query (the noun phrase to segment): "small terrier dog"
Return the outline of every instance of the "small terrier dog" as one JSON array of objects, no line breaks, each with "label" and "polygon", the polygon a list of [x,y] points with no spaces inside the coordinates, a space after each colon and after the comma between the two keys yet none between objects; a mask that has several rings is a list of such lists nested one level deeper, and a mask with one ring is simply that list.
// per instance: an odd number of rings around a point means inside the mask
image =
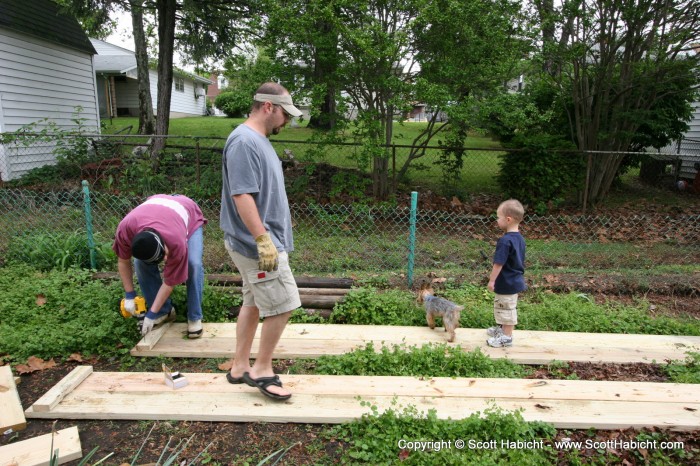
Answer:
[{"label": "small terrier dog", "polygon": [[464,306],[459,305],[444,298],[434,296],[434,291],[432,287],[429,283],[423,283],[418,293],[418,303],[423,304],[426,312],[426,319],[430,329],[435,329],[435,317],[441,317],[447,336],[447,342],[453,342],[455,338],[455,330],[459,325],[460,313],[464,308]]}]

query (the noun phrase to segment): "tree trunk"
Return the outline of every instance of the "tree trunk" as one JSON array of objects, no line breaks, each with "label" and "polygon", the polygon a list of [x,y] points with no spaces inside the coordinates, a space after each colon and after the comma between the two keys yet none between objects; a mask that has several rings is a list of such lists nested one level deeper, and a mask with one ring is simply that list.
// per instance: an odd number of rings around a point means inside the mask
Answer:
[{"label": "tree trunk", "polygon": [[[159,46],[158,61],[158,85],[156,128],[156,135],[168,136],[169,123],[173,76],[173,59],[177,0],[157,0],[157,11]],[[154,142],[151,154],[154,170],[158,169],[160,158],[160,154],[165,145],[165,137],[157,137]]]},{"label": "tree trunk", "polygon": [[130,0],[132,17],[132,22],[135,46],[135,53],[137,65],[138,83],[139,113],[139,126],[138,133],[151,135],[155,132],[155,121],[153,111],[152,99],[150,91],[150,78],[146,39],[143,26],[143,2],[140,0]]},{"label": "tree trunk", "polygon": [[337,69],[337,41],[338,43],[337,33],[333,25],[323,21],[316,26],[324,34],[324,39],[315,47],[314,60],[313,83],[325,84],[325,91],[323,103],[321,105],[319,115],[311,116],[308,125],[309,128],[329,130],[333,129],[336,124],[336,93],[335,76]]}]

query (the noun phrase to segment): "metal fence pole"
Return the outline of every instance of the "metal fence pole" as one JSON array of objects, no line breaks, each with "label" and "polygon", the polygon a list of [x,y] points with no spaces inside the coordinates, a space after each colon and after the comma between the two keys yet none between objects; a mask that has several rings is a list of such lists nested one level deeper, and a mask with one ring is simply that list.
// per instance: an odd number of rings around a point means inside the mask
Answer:
[{"label": "metal fence pole", "polygon": [[413,283],[413,276],[415,256],[416,227],[417,207],[417,201],[418,193],[414,191],[411,194],[410,221],[409,246],[408,263],[407,277],[408,281],[408,287],[412,289]]},{"label": "metal fence pole", "polygon": [[91,268],[96,270],[95,246],[93,234],[91,209],[90,194],[87,180],[82,180],[82,186],[84,201],[84,205],[87,236]]},{"label": "metal fence pole", "polygon": [[199,138],[195,138],[196,146],[196,183],[198,187],[201,186],[201,178],[200,157],[200,143]]}]

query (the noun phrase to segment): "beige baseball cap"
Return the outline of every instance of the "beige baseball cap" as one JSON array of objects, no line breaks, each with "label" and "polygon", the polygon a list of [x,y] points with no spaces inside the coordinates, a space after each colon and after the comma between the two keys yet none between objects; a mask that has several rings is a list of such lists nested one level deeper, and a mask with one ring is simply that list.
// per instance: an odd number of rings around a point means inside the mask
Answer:
[{"label": "beige baseball cap", "polygon": [[255,94],[254,101],[261,102],[266,102],[268,101],[275,105],[279,105],[290,115],[294,117],[298,117],[302,115],[302,113],[299,109],[294,106],[291,96],[288,94],[281,95],[263,94]]}]

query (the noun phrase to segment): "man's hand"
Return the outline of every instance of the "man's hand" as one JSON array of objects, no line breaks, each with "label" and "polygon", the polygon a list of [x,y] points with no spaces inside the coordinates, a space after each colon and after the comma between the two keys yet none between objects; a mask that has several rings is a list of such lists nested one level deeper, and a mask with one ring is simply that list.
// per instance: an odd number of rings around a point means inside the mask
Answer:
[{"label": "man's hand", "polygon": [[124,309],[128,312],[133,316],[135,315],[136,307],[135,303],[136,293],[135,291],[126,291],[125,294],[124,305]]},{"label": "man's hand", "polygon": [[278,269],[278,252],[274,244],[271,239],[270,234],[267,232],[255,238],[259,257],[258,266],[259,269],[265,271],[270,272]]},{"label": "man's hand", "polygon": [[152,330],[154,326],[154,319],[148,318],[150,317],[145,317],[142,324],[141,333],[144,336]]},{"label": "man's hand", "polygon": [[126,298],[124,301],[124,309],[128,312],[133,316],[134,316],[136,308],[135,301],[134,299],[130,299]]}]

